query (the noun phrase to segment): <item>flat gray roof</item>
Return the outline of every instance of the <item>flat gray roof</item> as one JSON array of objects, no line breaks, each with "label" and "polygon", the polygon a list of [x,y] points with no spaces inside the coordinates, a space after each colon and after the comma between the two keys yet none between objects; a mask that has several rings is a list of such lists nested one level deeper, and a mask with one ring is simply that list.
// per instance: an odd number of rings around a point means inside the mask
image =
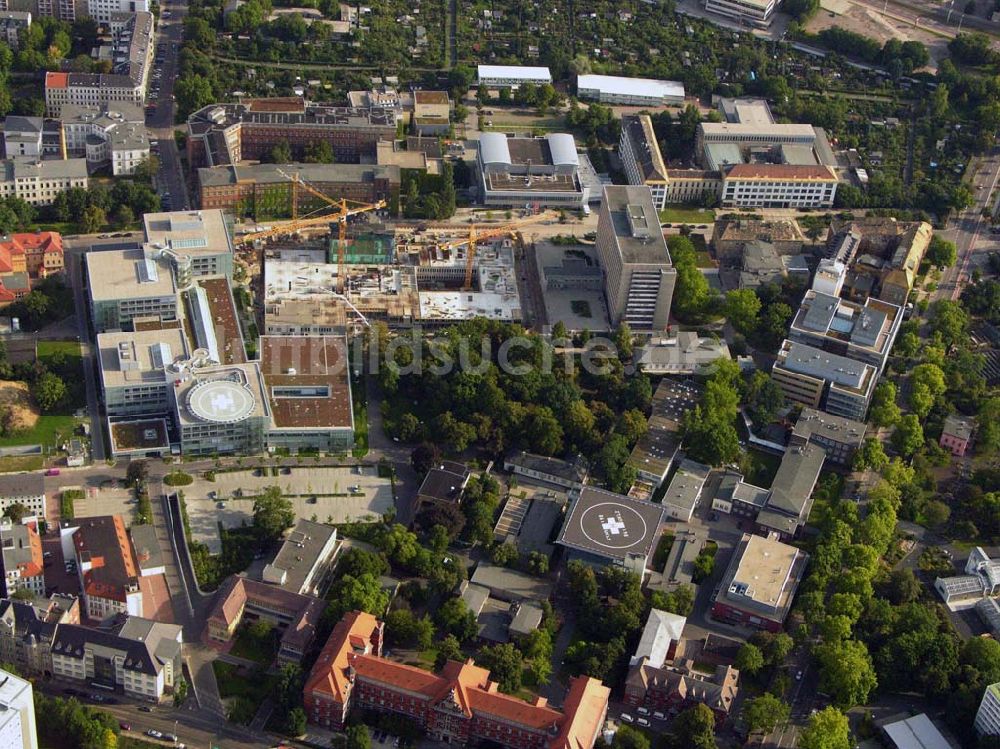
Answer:
[{"label": "flat gray roof", "polygon": [[866,429],[865,423],[844,417],[823,412],[813,408],[803,408],[798,420],[794,426],[792,432],[793,436],[808,440],[813,436],[831,441],[858,446],[862,443]]},{"label": "flat gray roof", "polygon": [[815,347],[788,340],[782,348],[787,354],[784,361],[778,360],[778,364],[791,371],[830,381],[843,387],[862,390],[867,370],[874,372],[874,366],[843,356],[827,352]]},{"label": "flat gray roof", "polygon": [[552,591],[551,583],[528,574],[484,562],[480,562],[471,578],[470,583],[489,589],[491,597],[510,602],[529,600],[539,601],[548,599]]},{"label": "flat gray roof", "polygon": [[86,257],[90,293],[93,301],[113,301],[123,299],[167,297],[177,294],[173,270],[168,260],[154,257],[154,253],[147,254],[140,249],[87,252]]},{"label": "flat gray roof", "polygon": [[143,570],[154,569],[163,566],[164,561],[159,542],[157,538],[154,526],[145,524],[137,524],[130,527],[129,533],[138,565]]},{"label": "flat gray roof", "polygon": [[827,454],[819,445],[808,444],[789,447],[785,452],[772,483],[771,494],[767,504],[768,509],[778,510],[801,519],[811,505],[811,496]]},{"label": "flat gray roof", "polygon": [[662,504],[677,507],[689,513],[693,508],[699,497],[705,482],[710,472],[710,467],[691,460],[686,459],[681,462],[668,487],[663,497]]},{"label": "flat gray roof", "polygon": [[96,337],[102,379],[104,388],[164,382],[167,378],[165,367],[175,361],[188,359],[190,355],[188,343],[182,330],[178,327],[128,332],[101,333]]},{"label": "flat gray roof", "polygon": [[300,518],[289,532],[272,562],[268,566],[284,573],[286,578],[279,586],[300,594],[303,585],[316,566],[322,562],[321,556],[328,543],[337,536],[336,527]]},{"label": "flat gray roof", "polygon": [[613,185],[604,187],[604,205],[601,211],[607,210],[613,223],[616,248],[625,263],[664,266],[671,266],[672,262],[660,225],[659,218],[652,201],[652,195],[649,187],[642,185]]},{"label": "flat gray roof", "polygon": [[161,247],[169,247],[183,254],[194,256],[205,254],[232,253],[233,247],[226,219],[221,209],[212,210],[179,211],[144,214],[143,221],[146,242]]}]

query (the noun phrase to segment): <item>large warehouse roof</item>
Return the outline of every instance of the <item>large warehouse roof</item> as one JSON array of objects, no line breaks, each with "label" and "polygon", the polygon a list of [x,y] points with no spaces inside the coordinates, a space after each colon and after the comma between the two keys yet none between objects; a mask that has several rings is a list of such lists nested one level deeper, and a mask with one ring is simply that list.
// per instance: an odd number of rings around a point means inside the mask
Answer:
[{"label": "large warehouse roof", "polygon": [[479,65],[478,66],[478,77],[480,81],[492,79],[514,79],[531,80],[543,83],[548,83],[553,81],[548,67],[534,66]]},{"label": "large warehouse roof", "polygon": [[684,86],[681,82],[642,78],[635,78],[590,74],[578,75],[577,82],[577,91],[594,89],[606,93],[623,96],[631,96],[684,98],[685,93]]}]

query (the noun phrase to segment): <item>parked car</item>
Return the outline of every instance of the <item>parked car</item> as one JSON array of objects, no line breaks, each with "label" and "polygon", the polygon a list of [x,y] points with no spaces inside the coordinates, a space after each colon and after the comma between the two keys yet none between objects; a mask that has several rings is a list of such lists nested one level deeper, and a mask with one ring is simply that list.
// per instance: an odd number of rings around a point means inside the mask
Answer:
[{"label": "parked car", "polygon": [[163,738],[163,734],[155,729],[148,729],[145,733],[148,737],[159,739]]},{"label": "parked car", "polygon": [[636,710],[636,711],[639,715],[646,716],[650,715],[650,711],[648,708],[639,706]]},{"label": "parked car", "polygon": [[51,468],[45,471],[45,476],[56,476],[60,475],[60,469],[56,468]]},{"label": "parked car", "polygon": [[140,712],[149,713],[150,713],[154,712],[153,708],[149,706],[143,705],[138,708]]},{"label": "parked car", "polygon": [[649,720],[643,717],[639,717],[636,722],[639,726],[648,728],[651,725]]},{"label": "parked car", "polygon": [[120,721],[119,724],[121,730],[127,731],[131,731],[132,727],[130,723],[124,721]]},{"label": "parked car", "polygon": [[659,720],[661,721],[666,720],[666,716],[663,712],[657,711],[655,712],[654,712],[652,716],[655,720]]},{"label": "parked car", "polygon": [[620,720],[625,723],[630,724],[634,722],[634,718],[630,714],[626,713],[622,713],[620,716]]}]

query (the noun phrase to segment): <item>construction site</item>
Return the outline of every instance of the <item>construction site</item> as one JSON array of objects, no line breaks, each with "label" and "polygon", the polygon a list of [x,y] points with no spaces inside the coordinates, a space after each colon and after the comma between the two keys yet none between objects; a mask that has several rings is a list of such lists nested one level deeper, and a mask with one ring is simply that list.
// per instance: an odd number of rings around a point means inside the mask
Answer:
[{"label": "construction site", "polygon": [[511,222],[475,224],[420,222],[385,223],[384,202],[366,203],[333,199],[291,174],[296,193],[305,193],[322,199],[328,207],[299,218],[293,205],[293,219],[237,236],[242,261],[248,265],[262,332],[268,335],[319,335],[340,333],[381,320],[391,326],[442,325],[476,317],[522,322],[522,306],[514,257],[524,228],[553,218],[544,212]]}]

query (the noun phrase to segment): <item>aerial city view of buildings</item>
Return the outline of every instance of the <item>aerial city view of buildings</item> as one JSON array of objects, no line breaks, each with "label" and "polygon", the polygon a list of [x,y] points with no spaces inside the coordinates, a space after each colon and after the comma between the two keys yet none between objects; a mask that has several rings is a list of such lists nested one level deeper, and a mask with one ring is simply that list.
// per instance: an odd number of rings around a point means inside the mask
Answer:
[{"label": "aerial city view of buildings", "polygon": [[348,749],[458,745],[528,749],[993,747],[1000,736],[1000,282],[997,9],[975,0],[961,9],[898,1],[696,0],[674,4],[394,2],[293,6],[254,0],[190,4],[182,0],[0,0],[0,745],[13,748],[342,746]]}]

